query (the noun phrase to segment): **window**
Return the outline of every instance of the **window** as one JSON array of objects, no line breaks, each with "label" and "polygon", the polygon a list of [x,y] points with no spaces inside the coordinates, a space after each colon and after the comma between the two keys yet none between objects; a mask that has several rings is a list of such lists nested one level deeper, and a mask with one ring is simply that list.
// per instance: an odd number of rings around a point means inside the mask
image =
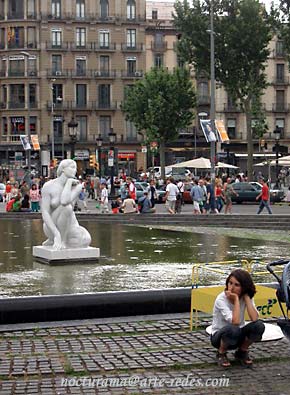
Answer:
[{"label": "window", "polygon": [[76,87],[76,106],[78,107],[82,107],[82,108],[87,106],[87,85],[83,84],[77,84]]},{"label": "window", "polygon": [[24,1],[22,0],[10,0],[6,3],[8,3],[8,19],[24,19]]},{"label": "window", "polygon": [[99,127],[100,133],[103,139],[108,139],[108,134],[110,133],[111,125],[111,117],[109,116],[100,116],[99,121]]},{"label": "window", "polygon": [[5,15],[5,0],[0,0],[0,19],[4,19]]},{"label": "window", "polygon": [[28,27],[27,30],[27,47],[30,48],[35,48],[37,47],[36,42],[36,31],[35,27]]},{"label": "window", "polygon": [[36,89],[37,89],[37,85],[35,84],[29,84],[29,96],[28,101],[29,99],[29,104],[30,108],[35,108],[37,100],[36,101],[37,96]]},{"label": "window", "polygon": [[25,89],[24,84],[11,84],[10,87],[10,91],[9,108],[25,108]]},{"label": "window", "polygon": [[61,47],[62,43],[62,33],[61,29],[53,29],[52,32],[52,46],[55,47]]},{"label": "window", "polygon": [[136,59],[135,57],[133,58],[128,58],[126,59],[127,67],[127,75],[132,75],[130,76],[135,75],[136,71]]},{"label": "window", "polygon": [[227,131],[229,138],[229,139],[233,139],[236,138],[236,120],[234,119],[228,119],[227,122]]},{"label": "window", "polygon": [[76,120],[78,123],[78,130],[79,134],[78,137],[79,141],[87,141],[87,116],[78,116],[77,115]]},{"label": "window", "polygon": [[27,60],[27,70],[28,76],[36,76],[37,74],[37,60],[35,56],[30,56]]},{"label": "window", "polygon": [[4,49],[5,47],[6,41],[5,28],[1,28],[0,31],[0,49]]},{"label": "window", "polygon": [[136,29],[127,29],[127,48],[135,48],[136,46]]},{"label": "window", "polygon": [[110,60],[109,56],[100,56],[100,69],[102,76],[109,76],[110,64]]},{"label": "window", "polygon": [[85,0],[76,0],[76,17],[81,19],[85,17]]},{"label": "window", "polygon": [[163,67],[163,55],[161,54],[155,54],[154,57],[154,67],[159,68]]},{"label": "window", "polygon": [[12,135],[15,135],[24,134],[25,128],[25,118],[21,116],[13,116],[9,118],[10,120],[10,130]]},{"label": "window", "polygon": [[52,98],[54,105],[55,105],[59,104],[59,100],[56,99],[61,98],[63,99],[63,85],[61,84],[53,84],[52,89]]},{"label": "window", "polygon": [[79,76],[85,76],[86,74],[86,58],[84,57],[79,57],[81,58],[76,58],[76,75]]},{"label": "window", "polygon": [[152,20],[157,20],[158,18],[158,10],[152,10]]},{"label": "window", "polygon": [[37,134],[37,117],[33,116],[31,116],[30,119],[30,127],[31,133],[36,134]]},{"label": "window", "polygon": [[99,40],[100,48],[109,48],[110,36],[109,31],[103,30],[102,29],[99,33]]},{"label": "window", "polygon": [[127,19],[135,19],[136,13],[136,5],[134,0],[128,0],[127,3]]},{"label": "window", "polygon": [[285,91],[283,90],[277,90],[276,93],[276,110],[279,111],[283,111],[285,108]]},{"label": "window", "polygon": [[279,56],[284,56],[284,52],[283,43],[282,41],[277,41],[276,44],[276,55]]},{"label": "window", "polygon": [[85,47],[86,43],[86,28],[76,28],[76,46],[79,47]]},{"label": "window", "polygon": [[110,85],[108,84],[100,84],[98,88],[99,104],[99,108],[110,108]]},{"label": "window", "polygon": [[24,48],[24,28],[15,26],[16,27],[8,27],[7,30],[7,34],[8,48]]},{"label": "window", "polygon": [[60,18],[61,16],[61,0],[51,0],[51,13],[54,18]]},{"label": "window", "polygon": [[154,39],[154,48],[158,50],[159,48],[159,50],[164,48],[164,35],[161,33],[156,33]]},{"label": "window", "polygon": [[62,55],[52,55],[52,74],[55,75],[59,74],[62,70]]},{"label": "window", "polygon": [[27,17],[30,18],[35,18],[36,14],[36,9],[35,0],[27,0]]},{"label": "window", "polygon": [[109,5],[108,0],[100,0],[100,16],[102,19],[106,19],[108,17],[109,13]]},{"label": "window", "polygon": [[127,120],[126,123],[126,136],[128,141],[136,141],[137,139],[137,130],[135,126],[132,122]]},{"label": "window", "polygon": [[25,61],[23,56],[14,56],[9,58],[9,76],[13,77],[16,76],[24,76],[25,74]]},{"label": "window", "polygon": [[209,93],[208,82],[203,81],[198,83],[198,104],[208,104],[209,102]]},{"label": "window", "polygon": [[7,135],[8,133],[7,121],[7,117],[3,117],[2,120],[2,133],[3,135]]},{"label": "window", "polygon": [[284,82],[285,68],[284,64],[276,64],[276,76],[277,82]]},{"label": "window", "polygon": [[285,136],[284,135],[285,127],[285,119],[281,118],[277,118],[276,121],[276,126],[278,126],[280,128],[281,132],[281,137]]}]

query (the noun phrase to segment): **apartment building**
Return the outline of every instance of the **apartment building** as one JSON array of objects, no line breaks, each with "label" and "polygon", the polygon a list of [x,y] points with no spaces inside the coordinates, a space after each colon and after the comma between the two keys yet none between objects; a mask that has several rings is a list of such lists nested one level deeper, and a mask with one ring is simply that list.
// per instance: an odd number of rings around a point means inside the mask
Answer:
[{"label": "apartment building", "polygon": [[[267,148],[261,148],[260,141],[257,137],[254,141],[254,147],[256,162],[260,162],[267,157],[275,156],[275,147],[276,143],[274,131],[277,125],[282,132],[279,144],[279,153],[287,153],[290,140],[290,76],[283,48],[282,42],[275,38],[269,44],[270,53],[266,70],[269,85],[262,98],[263,105],[269,130],[262,136]],[[176,32],[172,27],[172,15],[174,3],[165,2],[147,1],[146,6],[146,13],[148,26],[146,30],[146,70],[153,66],[161,65],[170,69],[176,67],[179,63],[174,50],[177,41]],[[209,116],[210,110],[210,85],[208,80],[203,78],[197,78],[193,74],[193,81],[197,94],[197,105],[196,117],[191,128],[186,131],[181,131],[178,141],[167,146],[167,163],[172,163],[176,160],[190,159],[194,156],[210,156],[210,148],[206,143],[200,127],[200,119]],[[234,105],[224,88],[218,83],[215,94],[216,102],[216,118],[224,121],[230,139],[229,144],[218,144],[217,151],[220,155],[224,155],[224,159],[235,161],[245,170],[247,158],[246,154],[247,150],[246,121],[245,116],[239,105]]]},{"label": "apartment building", "polygon": [[[134,125],[126,121],[120,107],[123,100],[125,87],[132,84],[143,76],[145,71],[145,0],[0,0],[0,162],[2,167],[20,164],[19,159],[24,153],[20,139],[20,135],[31,133],[38,135],[42,152],[53,152],[56,159],[69,158],[72,147],[72,124],[77,130],[77,138],[74,150],[80,172],[88,168],[89,155],[96,151],[96,139],[100,134],[103,140],[102,153],[103,168],[107,167],[107,151],[110,146],[109,139],[109,132],[116,132],[115,157],[120,167],[136,169],[144,164],[144,155],[141,151],[142,136],[138,135]],[[38,163],[38,152],[32,150],[32,165]]]}]

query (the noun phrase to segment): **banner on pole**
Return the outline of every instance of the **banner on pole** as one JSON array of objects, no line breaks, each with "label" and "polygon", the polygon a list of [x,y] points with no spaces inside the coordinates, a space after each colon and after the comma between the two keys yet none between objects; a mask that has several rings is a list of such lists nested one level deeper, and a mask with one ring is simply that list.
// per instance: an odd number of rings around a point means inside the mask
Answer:
[{"label": "banner on pole", "polygon": [[33,147],[34,150],[36,151],[40,150],[39,140],[38,139],[38,135],[31,135],[31,140]]},{"label": "banner on pole", "polygon": [[211,124],[211,120],[200,120],[200,122],[205,138],[207,142],[216,142],[217,140],[217,138],[215,130],[214,131]]},{"label": "banner on pole", "polygon": [[224,121],[222,120],[215,120],[215,122],[216,132],[219,138],[220,142],[225,142],[229,141],[229,138],[227,132],[225,128]]},{"label": "banner on pole", "polygon": [[31,146],[27,135],[20,135],[20,139],[22,144],[25,151],[27,150],[31,150]]}]

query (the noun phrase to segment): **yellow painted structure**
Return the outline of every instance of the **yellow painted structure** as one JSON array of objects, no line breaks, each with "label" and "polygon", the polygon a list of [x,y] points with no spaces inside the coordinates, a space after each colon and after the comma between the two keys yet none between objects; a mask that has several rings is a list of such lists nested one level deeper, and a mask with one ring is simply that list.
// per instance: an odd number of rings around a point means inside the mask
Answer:
[{"label": "yellow painted structure", "polygon": [[[198,318],[198,313],[201,312],[212,314],[214,303],[217,296],[220,293],[225,289],[225,285],[219,286],[199,286],[199,277],[201,269],[204,270],[224,275],[225,279],[232,270],[227,270],[221,266],[226,265],[235,265],[239,264],[242,268],[252,273],[253,265],[258,261],[237,260],[235,261],[213,262],[201,264],[201,263],[194,265],[192,269],[192,280],[191,301],[190,324],[190,330],[192,330],[194,320],[195,324],[197,328]],[[271,288],[257,284],[256,286],[257,292],[254,298],[256,307],[259,312],[260,318],[268,318],[274,316],[280,316],[281,312],[276,293],[276,289]],[[255,275],[260,275],[268,273],[264,271],[258,272],[255,271]],[[220,265],[222,268],[215,268]],[[246,315],[246,319],[250,318]],[[265,262],[258,262],[263,264]]]}]

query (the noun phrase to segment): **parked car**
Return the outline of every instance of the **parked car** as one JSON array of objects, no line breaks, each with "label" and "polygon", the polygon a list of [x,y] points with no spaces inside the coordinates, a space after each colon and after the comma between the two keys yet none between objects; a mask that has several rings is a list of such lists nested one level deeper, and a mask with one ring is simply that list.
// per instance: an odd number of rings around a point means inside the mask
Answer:
[{"label": "parked car", "polygon": [[0,202],[3,202],[6,188],[5,185],[6,184],[0,183]]},{"label": "parked car", "polygon": [[[238,182],[231,184],[234,190],[238,195],[239,196],[233,195],[232,197],[232,201],[237,203],[250,202],[256,202],[256,197],[260,194],[262,189],[262,185],[257,182]],[[270,200],[273,202],[280,202],[284,197],[284,191],[282,190],[276,190],[270,189]]]},{"label": "parked car", "polygon": [[136,200],[137,202],[139,198],[144,196],[144,192],[147,191],[148,184],[143,182],[136,182],[134,183],[136,190]]}]

